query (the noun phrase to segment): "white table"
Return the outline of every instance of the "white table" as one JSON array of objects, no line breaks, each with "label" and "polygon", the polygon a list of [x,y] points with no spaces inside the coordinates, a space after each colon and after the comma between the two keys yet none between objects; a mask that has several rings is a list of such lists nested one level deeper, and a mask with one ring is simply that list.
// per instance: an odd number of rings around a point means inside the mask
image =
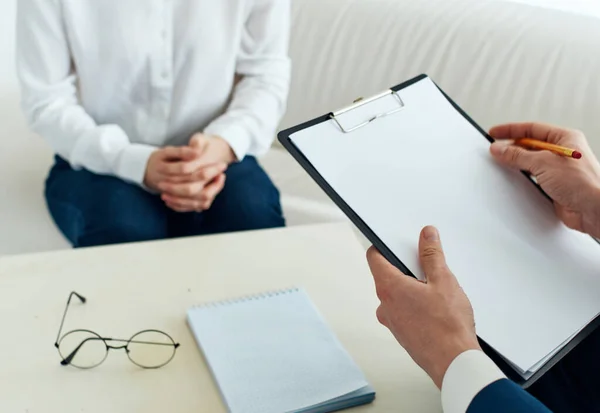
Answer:
[{"label": "white table", "polygon": [[[0,413],[138,412],[175,413],[224,412],[225,408],[205,363],[187,327],[185,316],[187,308],[200,303],[293,286],[303,286],[378,392],[375,404],[355,410],[359,412],[440,412],[439,392],[395,341],[389,332],[378,324],[374,313],[378,304],[362,248],[346,223],[208,237],[0,258]],[[66,321],[65,329],[86,328],[107,336],[128,338],[137,331],[148,328],[162,329],[182,344],[171,364],[156,371],[141,370],[130,363],[124,352],[112,351],[103,365],[89,371],[60,366],[58,353],[53,345],[66,299],[72,289],[88,297],[88,304],[73,304]]]}]

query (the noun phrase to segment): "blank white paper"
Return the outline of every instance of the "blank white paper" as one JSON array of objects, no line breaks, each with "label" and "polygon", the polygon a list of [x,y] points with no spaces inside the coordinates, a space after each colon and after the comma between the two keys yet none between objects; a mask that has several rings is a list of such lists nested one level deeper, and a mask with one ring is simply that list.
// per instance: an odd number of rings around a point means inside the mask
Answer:
[{"label": "blank white paper", "polygon": [[[421,276],[418,260],[418,235],[425,225],[436,225],[440,231],[448,262],[473,304],[479,336],[525,372],[530,369],[593,319],[600,311],[600,246],[588,236],[569,230],[557,220],[551,203],[519,172],[507,170],[496,164],[489,154],[489,143],[445,98],[430,79],[425,79],[399,92],[406,105],[401,112],[378,120],[352,133],[344,134],[332,120],[293,134],[291,140],[331,186],[411,271]],[[342,122],[347,126],[365,121],[365,110],[357,110],[343,116]],[[389,110],[396,103],[391,95],[376,103]]]}]

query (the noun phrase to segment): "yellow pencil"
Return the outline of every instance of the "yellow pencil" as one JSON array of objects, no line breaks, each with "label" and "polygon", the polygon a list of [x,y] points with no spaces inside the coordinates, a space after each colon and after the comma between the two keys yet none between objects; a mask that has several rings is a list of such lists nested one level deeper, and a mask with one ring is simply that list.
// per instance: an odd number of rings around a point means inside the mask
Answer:
[{"label": "yellow pencil", "polygon": [[528,149],[537,150],[547,150],[559,155],[575,159],[582,159],[582,154],[576,150],[552,144],[538,140],[525,138],[515,140],[515,145]]}]

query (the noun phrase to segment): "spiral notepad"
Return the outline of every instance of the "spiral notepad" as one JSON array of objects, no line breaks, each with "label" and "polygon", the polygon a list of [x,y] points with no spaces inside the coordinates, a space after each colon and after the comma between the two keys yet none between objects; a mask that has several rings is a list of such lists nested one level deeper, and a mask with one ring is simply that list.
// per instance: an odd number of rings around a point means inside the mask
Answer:
[{"label": "spiral notepad", "polygon": [[311,413],[326,413],[371,402],[376,396],[362,373],[328,327],[304,290],[300,289],[290,289],[194,307],[188,313],[188,323],[209,366],[230,412],[237,413],[283,413],[288,412]]}]

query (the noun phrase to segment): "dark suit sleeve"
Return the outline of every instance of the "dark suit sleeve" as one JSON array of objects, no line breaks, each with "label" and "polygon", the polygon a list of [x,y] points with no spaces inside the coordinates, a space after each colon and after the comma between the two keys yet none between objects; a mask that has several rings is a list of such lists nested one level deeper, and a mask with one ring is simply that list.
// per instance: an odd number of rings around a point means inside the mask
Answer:
[{"label": "dark suit sleeve", "polygon": [[540,402],[513,382],[506,379],[501,379],[489,385],[479,392],[473,400],[468,408],[467,413],[550,413],[552,412]]}]

